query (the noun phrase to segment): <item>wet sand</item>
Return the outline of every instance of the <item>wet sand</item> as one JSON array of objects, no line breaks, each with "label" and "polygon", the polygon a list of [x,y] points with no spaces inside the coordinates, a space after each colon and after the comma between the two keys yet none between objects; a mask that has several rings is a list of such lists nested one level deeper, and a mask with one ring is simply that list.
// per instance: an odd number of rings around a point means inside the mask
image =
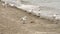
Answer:
[{"label": "wet sand", "polygon": [[[14,7],[8,7],[4,8],[1,4],[0,2],[0,34],[60,34],[59,31],[60,33],[60,24],[52,24],[54,23],[48,20],[42,19],[41,19],[38,17],[34,16],[31,14],[29,14],[20,9],[18,9]],[[24,25],[23,22],[19,19],[24,16],[27,16],[27,20],[26,20]],[[31,22],[32,20],[32,24]]]}]

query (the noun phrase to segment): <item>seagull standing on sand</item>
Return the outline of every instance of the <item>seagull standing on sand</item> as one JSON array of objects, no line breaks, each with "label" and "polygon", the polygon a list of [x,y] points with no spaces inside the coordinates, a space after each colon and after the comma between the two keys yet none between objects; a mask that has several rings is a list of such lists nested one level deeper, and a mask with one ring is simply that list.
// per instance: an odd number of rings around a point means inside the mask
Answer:
[{"label": "seagull standing on sand", "polygon": [[23,23],[24,25],[27,19],[27,16],[25,16],[21,18],[21,20]]}]

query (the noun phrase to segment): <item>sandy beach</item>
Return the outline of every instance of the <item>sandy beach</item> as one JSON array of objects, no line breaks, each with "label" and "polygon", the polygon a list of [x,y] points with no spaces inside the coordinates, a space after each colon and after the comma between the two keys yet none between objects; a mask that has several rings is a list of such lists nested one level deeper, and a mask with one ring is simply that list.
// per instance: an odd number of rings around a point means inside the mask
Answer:
[{"label": "sandy beach", "polygon": [[[34,16],[31,14],[29,14],[20,9],[18,9],[14,7],[9,7],[9,6],[4,8],[1,4],[0,2],[0,34],[60,34],[60,24],[54,24],[54,23],[50,21],[45,19],[41,19],[38,17]],[[24,25],[23,22],[20,20],[22,16],[23,17],[26,16],[27,16],[27,20],[26,20]]]}]

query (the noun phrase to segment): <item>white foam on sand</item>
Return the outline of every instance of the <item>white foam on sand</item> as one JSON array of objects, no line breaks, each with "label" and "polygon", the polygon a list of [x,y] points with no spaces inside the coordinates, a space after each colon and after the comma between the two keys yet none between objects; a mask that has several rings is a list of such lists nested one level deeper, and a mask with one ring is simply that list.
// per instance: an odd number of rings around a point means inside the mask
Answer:
[{"label": "white foam on sand", "polygon": [[[22,4],[21,0],[20,1],[16,1],[16,0],[2,0],[4,2],[8,3],[10,5],[14,4],[15,7],[19,8],[19,9],[22,9],[25,10],[26,12],[28,12],[28,13],[32,13],[33,15],[40,16],[40,18],[51,19],[55,20],[55,19],[59,19],[60,20],[60,18],[59,18],[60,17],[60,11],[59,8],[58,9],[57,8],[55,9],[55,7],[54,8],[53,7],[51,8],[50,5],[48,5],[48,3],[46,3],[46,5],[44,4],[44,6],[42,6],[42,3],[39,4],[40,5]],[[56,15],[55,17],[54,15]],[[57,15],[59,15],[57,16]],[[52,2],[53,3],[53,2]],[[34,4],[34,3],[33,3]],[[51,4],[51,3],[50,3]],[[40,6],[41,5],[41,6]],[[52,5],[51,5],[52,6]],[[48,7],[47,6],[48,6]],[[58,16],[59,16],[59,17]]]}]

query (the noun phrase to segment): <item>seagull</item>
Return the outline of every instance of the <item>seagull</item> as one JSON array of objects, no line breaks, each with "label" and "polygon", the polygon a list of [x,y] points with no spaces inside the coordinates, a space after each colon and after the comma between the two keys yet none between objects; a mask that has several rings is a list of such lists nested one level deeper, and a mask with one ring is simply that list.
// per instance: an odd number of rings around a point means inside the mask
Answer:
[{"label": "seagull", "polygon": [[27,20],[27,16],[23,16],[25,17],[21,17],[21,21],[22,21],[24,25],[26,20]]}]

